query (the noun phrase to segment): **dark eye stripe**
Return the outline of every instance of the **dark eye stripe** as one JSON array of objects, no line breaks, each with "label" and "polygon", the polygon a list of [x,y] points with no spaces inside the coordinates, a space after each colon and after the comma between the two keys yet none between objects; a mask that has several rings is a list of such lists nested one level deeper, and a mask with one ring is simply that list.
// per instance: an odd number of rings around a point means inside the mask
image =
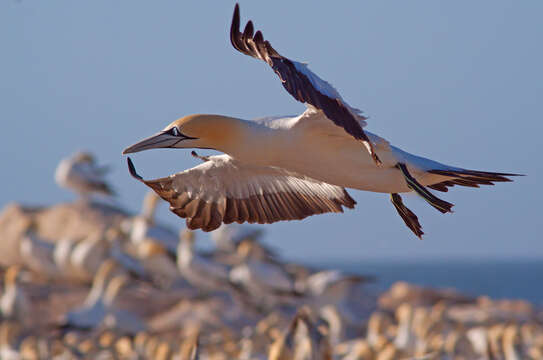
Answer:
[{"label": "dark eye stripe", "polygon": [[181,132],[176,126],[175,126],[166,132],[169,134],[173,136],[179,137],[183,138],[180,140],[191,139],[196,139],[196,138],[188,136],[182,133]]}]

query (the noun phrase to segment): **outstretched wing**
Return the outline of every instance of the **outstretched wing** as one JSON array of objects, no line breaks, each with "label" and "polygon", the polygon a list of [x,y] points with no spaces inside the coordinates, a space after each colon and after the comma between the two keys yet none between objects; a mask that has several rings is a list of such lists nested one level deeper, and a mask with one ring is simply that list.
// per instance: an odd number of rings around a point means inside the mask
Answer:
[{"label": "outstretched wing", "polygon": [[248,21],[242,34],[240,30],[240,24],[239,5],[236,3],[231,26],[230,37],[232,45],[239,51],[245,54],[262,60],[269,64],[280,78],[285,89],[298,101],[309,104],[320,110],[334,123],[358,140],[362,141],[376,163],[380,163],[371,142],[363,130],[361,124],[366,118],[360,114],[359,110],[352,108],[344,101],[336,90],[328,83],[309,70],[307,65],[291,60],[279,54],[263,36],[260,30],[255,33],[252,21]]},{"label": "outstretched wing", "polygon": [[343,212],[343,206],[353,208],[356,203],[344,188],[322,182],[278,168],[250,165],[239,162],[226,155],[202,157],[205,162],[195,167],[164,178],[152,180],[145,180],[136,173],[132,161],[128,158],[129,171],[131,175],[153,189],[157,194],[170,203],[170,210],[186,220],[188,228],[211,231],[219,227],[222,223],[244,222],[265,224],[285,220],[302,219],[311,215],[332,212]]}]

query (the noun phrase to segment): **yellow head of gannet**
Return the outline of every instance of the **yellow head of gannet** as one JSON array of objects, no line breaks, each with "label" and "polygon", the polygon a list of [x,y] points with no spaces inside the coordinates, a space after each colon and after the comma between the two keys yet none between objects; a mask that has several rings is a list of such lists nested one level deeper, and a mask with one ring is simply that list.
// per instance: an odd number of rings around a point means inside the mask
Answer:
[{"label": "yellow head of gannet", "polygon": [[240,142],[244,128],[241,120],[230,117],[220,115],[204,114],[192,114],[178,119],[166,126],[163,130],[124,149],[123,154],[133,153],[156,148],[198,148],[213,149],[225,151],[231,146]]}]

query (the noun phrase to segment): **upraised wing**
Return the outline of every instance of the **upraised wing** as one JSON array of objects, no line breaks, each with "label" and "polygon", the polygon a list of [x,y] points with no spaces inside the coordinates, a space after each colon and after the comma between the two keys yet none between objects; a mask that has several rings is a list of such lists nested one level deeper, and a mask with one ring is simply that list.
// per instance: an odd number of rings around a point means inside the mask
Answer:
[{"label": "upraised wing", "polygon": [[345,131],[363,143],[377,165],[381,163],[375,151],[371,142],[363,130],[361,124],[366,119],[358,110],[351,107],[343,100],[338,92],[328,83],[309,70],[307,65],[291,60],[279,54],[263,36],[260,30],[255,33],[252,21],[247,22],[243,32],[240,32],[240,24],[239,5],[236,3],[230,31],[231,43],[237,50],[245,54],[262,60],[269,64],[280,78],[285,89],[298,101],[309,104],[320,110],[335,124],[345,129]]},{"label": "upraised wing", "polygon": [[186,220],[188,229],[201,229],[205,231],[211,231],[217,228],[223,223],[244,222],[265,224],[285,220],[298,220],[312,215],[330,212],[343,212],[343,207],[353,208],[356,203],[344,188],[322,182],[278,168],[250,165],[236,161],[227,155],[203,157],[204,163],[192,168],[167,177],[153,180],[145,180],[137,174],[132,161],[128,157],[128,164],[131,175],[151,188],[161,197],[170,203],[170,210]]}]

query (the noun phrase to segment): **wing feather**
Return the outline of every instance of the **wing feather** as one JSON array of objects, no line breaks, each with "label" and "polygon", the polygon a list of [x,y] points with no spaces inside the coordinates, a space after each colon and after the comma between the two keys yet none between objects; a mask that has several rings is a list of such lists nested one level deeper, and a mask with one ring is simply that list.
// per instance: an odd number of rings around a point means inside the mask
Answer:
[{"label": "wing feather", "polygon": [[247,22],[243,32],[240,32],[240,22],[239,5],[236,3],[233,15],[230,32],[230,39],[234,48],[244,54],[265,61],[279,77],[284,88],[298,101],[309,104],[323,112],[329,120],[363,143],[374,160],[377,164],[381,163],[370,140],[362,128],[365,123],[366,116],[361,115],[360,110],[350,107],[342,98],[334,87],[311,71],[305,64],[291,60],[279,54],[263,36],[261,31],[254,32],[254,27],[252,21]]},{"label": "wing feather", "polygon": [[195,167],[167,177],[153,180],[145,180],[137,174],[132,161],[128,159],[129,170],[131,175],[151,188],[161,197],[170,203],[170,210],[187,221],[187,228],[208,231],[216,230],[222,223],[243,222],[266,224],[284,220],[297,220],[312,215],[330,212],[343,212],[343,207],[353,208],[356,203],[343,188],[325,183],[278,168],[243,164],[227,155],[209,156],[209,160]]}]

